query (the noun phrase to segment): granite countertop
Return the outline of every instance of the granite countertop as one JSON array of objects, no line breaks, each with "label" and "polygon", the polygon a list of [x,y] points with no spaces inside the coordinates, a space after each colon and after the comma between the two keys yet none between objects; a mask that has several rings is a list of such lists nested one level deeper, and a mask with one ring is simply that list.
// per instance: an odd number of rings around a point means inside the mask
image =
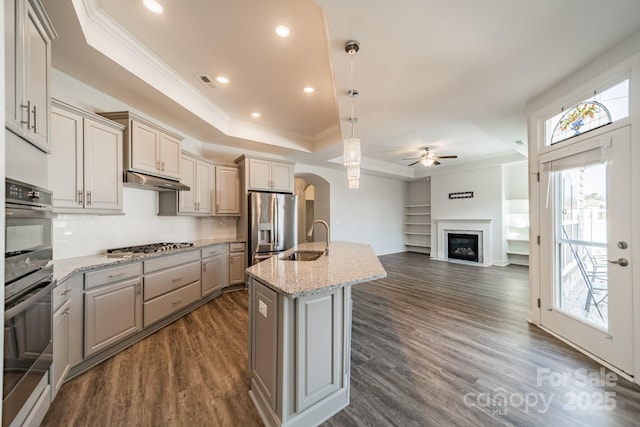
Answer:
[{"label": "granite countertop", "polygon": [[329,254],[324,254],[315,261],[287,261],[278,259],[286,256],[296,250],[324,250],[324,242],[314,242],[301,244],[279,255],[274,256],[250,267],[246,271],[249,276],[254,278],[277,292],[293,298],[309,295],[341,287],[384,278],[387,274],[370,245],[344,242],[330,242]]},{"label": "granite countertop", "polygon": [[194,245],[191,247],[176,249],[157,253],[143,254],[137,254],[133,256],[125,257],[109,257],[106,253],[55,260],[52,262],[54,270],[53,274],[55,279],[60,283],[67,279],[73,274],[77,272],[135,262],[142,260],[174,254],[220,244],[237,243],[245,242],[245,239],[227,238],[219,238],[215,239],[206,239],[191,241]]}]

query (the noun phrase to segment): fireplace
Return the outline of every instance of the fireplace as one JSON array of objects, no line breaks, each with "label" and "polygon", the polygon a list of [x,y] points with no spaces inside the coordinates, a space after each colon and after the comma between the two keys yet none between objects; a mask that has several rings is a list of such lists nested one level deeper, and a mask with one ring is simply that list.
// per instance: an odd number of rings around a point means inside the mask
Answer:
[{"label": "fireplace", "polygon": [[448,258],[475,262],[480,262],[479,241],[479,234],[448,233],[447,238]]}]

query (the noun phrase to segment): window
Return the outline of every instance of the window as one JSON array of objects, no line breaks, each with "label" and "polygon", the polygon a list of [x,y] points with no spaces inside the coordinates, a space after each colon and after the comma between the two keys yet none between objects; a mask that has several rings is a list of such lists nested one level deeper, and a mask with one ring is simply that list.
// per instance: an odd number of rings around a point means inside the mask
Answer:
[{"label": "window", "polygon": [[606,125],[629,116],[629,80],[627,79],[574,105],[545,121],[545,145],[549,146]]}]

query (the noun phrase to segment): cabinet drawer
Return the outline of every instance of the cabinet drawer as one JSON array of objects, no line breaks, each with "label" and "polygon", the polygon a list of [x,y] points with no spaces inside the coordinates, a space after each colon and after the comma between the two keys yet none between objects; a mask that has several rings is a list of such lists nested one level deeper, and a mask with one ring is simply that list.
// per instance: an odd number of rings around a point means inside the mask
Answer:
[{"label": "cabinet drawer", "polygon": [[232,252],[244,252],[245,250],[245,243],[232,243],[230,244],[229,245],[229,251]]},{"label": "cabinet drawer", "polygon": [[202,259],[208,258],[214,256],[218,256],[223,254],[223,246],[221,245],[215,245],[217,246],[213,246],[205,248],[201,250],[201,255]]},{"label": "cabinet drawer", "polygon": [[63,304],[71,298],[71,284],[70,280],[66,280],[59,284],[53,289],[52,294],[52,312],[56,312]]},{"label": "cabinet drawer", "polygon": [[89,289],[110,283],[134,277],[140,275],[140,263],[133,263],[120,266],[103,269],[96,271],[85,273],[85,289]]},{"label": "cabinet drawer", "polygon": [[146,301],[189,284],[200,280],[200,261],[184,265],[145,276],[143,280],[144,286],[144,300]]},{"label": "cabinet drawer", "polygon": [[144,264],[143,268],[144,274],[154,272],[162,269],[169,268],[195,261],[200,261],[200,251],[190,251],[184,253],[163,257],[142,262]]},{"label": "cabinet drawer", "polygon": [[145,327],[183,308],[196,301],[200,298],[200,283],[199,281],[144,303],[144,327]]}]

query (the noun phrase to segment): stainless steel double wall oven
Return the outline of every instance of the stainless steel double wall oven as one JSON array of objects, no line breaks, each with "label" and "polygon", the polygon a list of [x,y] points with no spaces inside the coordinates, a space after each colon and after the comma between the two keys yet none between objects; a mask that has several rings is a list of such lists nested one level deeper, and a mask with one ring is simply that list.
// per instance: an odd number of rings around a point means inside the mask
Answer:
[{"label": "stainless steel double wall oven", "polygon": [[6,178],[5,225],[5,307],[3,393],[3,425],[8,425],[19,415],[21,410],[29,400],[36,399],[46,389],[48,382],[48,370],[52,362],[51,291],[55,285],[51,263],[52,257],[52,214],[51,210],[52,194],[48,190]]}]

